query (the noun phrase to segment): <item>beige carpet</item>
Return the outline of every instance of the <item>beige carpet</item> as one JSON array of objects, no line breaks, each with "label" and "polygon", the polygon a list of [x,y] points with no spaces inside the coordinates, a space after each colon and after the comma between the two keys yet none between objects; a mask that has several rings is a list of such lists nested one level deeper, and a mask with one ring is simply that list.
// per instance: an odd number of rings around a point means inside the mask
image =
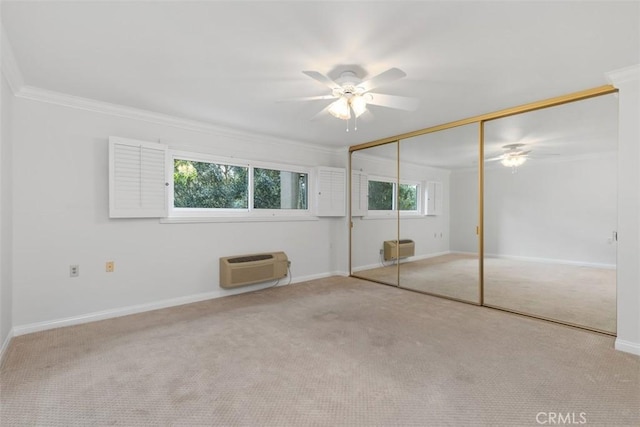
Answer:
[{"label": "beige carpet", "polygon": [[612,337],[350,278],[333,278],[245,294],[136,315],[16,337],[11,343],[1,370],[0,421],[1,426],[71,426],[75,425],[168,426],[535,426],[548,419],[548,413],[574,414],[574,420],[586,419],[587,425],[640,426],[640,358],[614,350]]},{"label": "beige carpet", "polygon": [[[616,270],[495,258],[486,258],[484,263],[485,273],[485,304],[584,326],[599,330],[616,333]],[[459,254],[449,254],[422,260],[400,264],[400,286],[406,288],[479,303],[478,278],[478,257]],[[396,265],[359,272],[356,275],[392,284],[397,283]]]},{"label": "beige carpet", "polygon": [[[400,286],[407,288],[477,303],[479,302],[479,269],[478,258],[470,255],[448,254],[416,261],[400,263]],[[360,271],[357,275],[390,284],[398,283],[396,264],[364,271]]]}]

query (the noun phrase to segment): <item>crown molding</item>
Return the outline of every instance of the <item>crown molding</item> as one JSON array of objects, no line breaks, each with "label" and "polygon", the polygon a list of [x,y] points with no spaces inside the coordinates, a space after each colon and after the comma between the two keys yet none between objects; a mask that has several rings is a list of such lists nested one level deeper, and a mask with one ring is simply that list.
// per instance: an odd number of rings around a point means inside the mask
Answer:
[{"label": "crown molding", "polygon": [[25,85],[15,94],[17,98],[49,103],[77,109],[163,125],[169,126],[191,131],[210,134],[223,137],[252,141],[259,140],[263,143],[270,143],[282,146],[287,145],[293,148],[304,148],[334,155],[339,153],[339,149],[285,139],[233,129],[195,120],[186,119],[142,109],[135,108],[62,93]]},{"label": "crown molding", "polygon": [[21,72],[14,55],[13,49],[10,43],[3,25],[0,24],[0,45],[1,61],[0,59],[2,73],[5,77],[14,95],[17,94],[24,85],[24,80]]},{"label": "crown molding", "polygon": [[614,85],[632,81],[640,80],[640,63],[635,65],[616,70],[611,71],[606,73],[605,74],[609,82]]},{"label": "crown molding", "polygon": [[26,85],[4,27],[0,23],[0,37],[1,69],[14,95],[19,98],[48,103],[88,111],[179,128],[181,129],[231,138],[252,141],[259,140],[263,143],[269,143],[281,146],[285,145],[294,149],[305,148],[309,150],[336,155],[341,154],[341,147],[334,148],[259,134],[229,128],[205,122],[181,118],[151,111],[96,100],[43,89],[33,86]]}]

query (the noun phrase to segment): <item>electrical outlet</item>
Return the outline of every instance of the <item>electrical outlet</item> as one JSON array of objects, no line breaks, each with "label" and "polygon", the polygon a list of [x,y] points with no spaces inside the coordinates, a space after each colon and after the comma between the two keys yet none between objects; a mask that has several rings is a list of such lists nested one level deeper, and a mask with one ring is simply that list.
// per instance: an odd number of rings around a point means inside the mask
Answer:
[{"label": "electrical outlet", "polygon": [[78,277],[79,275],[79,265],[70,265],[69,271],[70,275],[70,277]]},{"label": "electrical outlet", "polygon": [[108,273],[114,272],[114,262],[112,261],[108,261],[106,262],[106,266],[105,268]]}]

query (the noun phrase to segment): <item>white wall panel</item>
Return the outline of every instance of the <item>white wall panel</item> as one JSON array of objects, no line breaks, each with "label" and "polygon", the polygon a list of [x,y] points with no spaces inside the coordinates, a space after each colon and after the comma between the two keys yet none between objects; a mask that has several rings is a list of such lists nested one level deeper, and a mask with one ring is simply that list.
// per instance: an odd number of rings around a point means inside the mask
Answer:
[{"label": "white wall panel", "polygon": [[13,180],[12,171],[12,157],[11,124],[12,114],[13,96],[4,76],[0,76],[1,87],[0,124],[1,133],[0,138],[0,269],[0,351],[11,333],[13,325],[12,318],[13,311],[12,296],[13,291],[12,286],[12,236],[13,232],[12,185]]},{"label": "white wall panel", "polygon": [[[292,262],[293,279],[326,275],[341,268],[333,258],[331,247],[335,234],[347,232],[330,219],[284,222],[202,223],[172,224],[162,223],[157,219],[108,219],[108,136],[116,136],[164,143],[175,149],[305,166],[343,166],[343,159],[334,152],[302,146],[293,151],[290,143],[264,142],[259,138],[218,135],[193,131],[16,98],[14,119],[15,139],[13,165],[15,179],[13,183],[14,205],[14,326],[17,327],[201,294],[226,295],[231,293],[218,287],[218,257],[230,255],[281,250],[286,252]],[[80,277],[69,278],[70,264],[80,265]],[[115,261],[115,273],[105,273],[105,261]]]},{"label": "white wall panel", "polygon": [[[616,244],[610,240],[617,227],[617,159],[615,153],[596,157],[548,161],[534,159],[519,168],[515,174],[510,168],[495,166],[485,170],[485,254],[520,257],[591,264],[616,265]],[[465,239],[459,236],[463,232],[470,234],[477,223],[477,199],[458,197],[452,209],[466,218],[466,226],[454,231],[453,250],[468,251],[471,247],[464,246]],[[476,185],[476,172],[459,172],[452,174],[452,184],[462,189]],[[453,191],[457,194],[465,194],[461,191]]]}]

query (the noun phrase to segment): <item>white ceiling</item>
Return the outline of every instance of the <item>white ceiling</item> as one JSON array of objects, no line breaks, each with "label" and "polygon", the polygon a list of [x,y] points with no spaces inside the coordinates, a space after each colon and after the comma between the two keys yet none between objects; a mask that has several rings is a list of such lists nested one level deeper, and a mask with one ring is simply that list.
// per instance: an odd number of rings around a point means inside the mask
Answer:
[{"label": "white ceiling", "polygon": [[[344,147],[608,83],[604,73],[640,63],[640,3],[607,1],[527,2],[445,1],[309,2],[236,1],[178,2],[153,1],[143,2],[47,2],[2,1],[2,21],[26,85],[299,142]],[[358,66],[370,77],[395,66],[408,73],[405,78],[379,88],[376,92],[420,98],[419,110],[407,112],[372,106],[370,119],[359,123],[358,131],[345,132],[345,122],[326,115],[315,120],[309,120],[329,102],[277,103],[285,98],[328,94],[329,89],[301,73],[309,69],[332,75],[349,63]]]},{"label": "white ceiling", "polygon": [[[617,95],[611,94],[580,101],[485,122],[484,133],[484,148],[485,158],[494,158],[503,154],[505,144],[523,144],[523,150],[530,151],[529,156],[537,162],[544,161],[558,161],[615,152],[617,148],[618,118]],[[429,166],[447,169],[457,169],[478,168],[478,156],[479,124],[471,124],[442,131],[409,138],[401,141],[400,152],[401,160]],[[389,153],[392,147],[378,153]]]}]

